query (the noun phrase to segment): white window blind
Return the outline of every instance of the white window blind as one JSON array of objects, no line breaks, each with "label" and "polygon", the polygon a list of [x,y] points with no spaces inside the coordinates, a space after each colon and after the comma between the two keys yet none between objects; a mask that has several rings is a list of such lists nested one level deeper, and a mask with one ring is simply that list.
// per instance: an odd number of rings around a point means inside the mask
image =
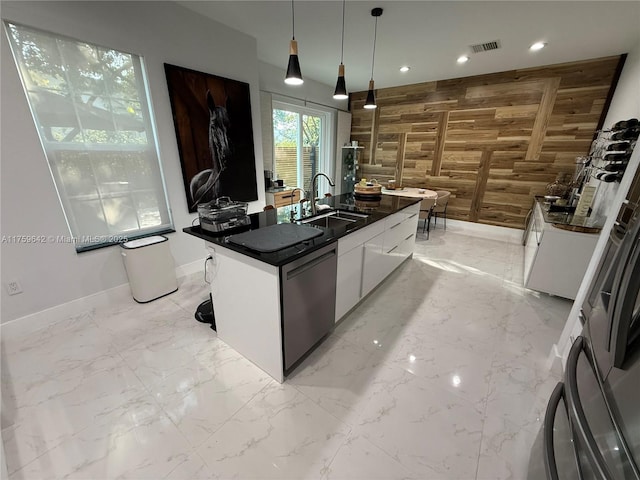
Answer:
[{"label": "white window blind", "polygon": [[20,75],[76,249],[80,251],[96,248],[147,235],[174,231],[158,156],[142,62],[138,56],[63,37],[28,27],[6,22],[5,26]]}]

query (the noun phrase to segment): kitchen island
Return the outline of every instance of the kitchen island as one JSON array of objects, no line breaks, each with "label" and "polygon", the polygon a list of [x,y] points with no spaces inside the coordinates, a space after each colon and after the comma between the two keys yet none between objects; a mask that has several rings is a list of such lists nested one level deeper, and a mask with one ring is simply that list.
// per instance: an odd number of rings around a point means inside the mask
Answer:
[{"label": "kitchen island", "polygon": [[[329,213],[338,211],[351,216],[351,221],[326,222],[326,226],[316,226],[320,233],[313,238],[276,251],[262,252],[232,243],[234,231],[224,236],[215,236],[197,227],[184,228],[184,232],[203,239],[211,259],[210,265],[212,277],[211,289],[218,337],[280,382],[331,329],[334,324],[354,307],[413,252],[419,212],[419,199],[386,196],[362,201],[349,194],[323,199],[320,203],[326,205],[315,217],[301,219],[307,226],[320,223]],[[288,207],[250,215],[251,225],[243,230],[254,231],[289,222],[290,214]]]}]

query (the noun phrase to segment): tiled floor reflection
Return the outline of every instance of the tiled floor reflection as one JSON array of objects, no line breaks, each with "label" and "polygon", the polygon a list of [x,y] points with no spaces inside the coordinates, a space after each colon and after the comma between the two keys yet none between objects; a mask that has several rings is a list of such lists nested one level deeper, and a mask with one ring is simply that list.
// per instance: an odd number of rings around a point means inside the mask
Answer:
[{"label": "tiled floor reflection", "polygon": [[438,229],[432,231],[430,240],[419,233],[415,255],[338,325],[334,331],[281,386],[218,339],[213,331],[193,319],[196,306],[208,296],[201,274],[183,280],[177,293],[145,305],[128,302],[68,319],[27,336],[2,338],[2,435],[11,479],[71,478],[82,479],[228,479],[525,479],[529,452],[555,379],[544,366],[552,345],[558,338],[572,303],[522,288],[522,246]]}]

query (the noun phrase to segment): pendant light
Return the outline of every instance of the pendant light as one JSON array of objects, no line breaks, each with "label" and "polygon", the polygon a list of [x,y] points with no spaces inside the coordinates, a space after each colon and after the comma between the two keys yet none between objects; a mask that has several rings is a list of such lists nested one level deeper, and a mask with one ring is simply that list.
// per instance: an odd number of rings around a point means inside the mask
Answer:
[{"label": "pendant light", "polygon": [[344,74],[345,71],[343,63],[344,45],[344,36],[345,14],[345,4],[346,0],[343,0],[342,17],[342,35],[341,56],[341,60],[338,71],[338,77],[334,93],[333,98],[337,100],[343,100],[348,98],[345,79]]},{"label": "pendant light", "polygon": [[297,42],[295,39],[295,17],[293,0],[291,1],[292,13],[292,39],[290,42],[290,53],[285,81],[286,84],[293,85],[300,85],[304,83],[301,72],[298,54]]},{"label": "pendant light", "polygon": [[369,87],[364,108],[367,109],[374,109],[377,107],[375,99],[374,88],[374,81],[373,76],[374,72],[375,52],[376,43],[377,35],[377,23],[378,19],[383,13],[383,8],[375,8],[371,10],[371,14],[375,19],[374,39],[373,46],[371,78],[369,82]]}]

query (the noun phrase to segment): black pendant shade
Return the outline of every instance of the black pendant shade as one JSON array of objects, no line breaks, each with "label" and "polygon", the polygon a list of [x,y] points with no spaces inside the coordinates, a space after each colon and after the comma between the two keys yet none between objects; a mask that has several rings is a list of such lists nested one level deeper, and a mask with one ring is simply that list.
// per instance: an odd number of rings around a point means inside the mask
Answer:
[{"label": "black pendant shade", "polygon": [[342,31],[341,56],[340,63],[338,71],[338,77],[333,97],[336,100],[341,100],[348,99],[348,95],[346,87],[345,76],[345,70],[343,62],[344,56],[344,37],[345,15],[345,10],[346,0],[343,0],[342,11]]},{"label": "black pendant shade", "polygon": [[298,55],[297,41],[295,39],[295,16],[293,0],[291,0],[292,18],[292,39],[290,42],[290,53],[285,80],[285,83],[289,85],[300,85],[304,83],[302,76]]},{"label": "black pendant shade", "polygon": [[373,77],[374,75],[375,55],[377,35],[377,23],[378,19],[383,13],[383,8],[375,8],[371,10],[371,14],[375,19],[374,36],[372,57],[371,78],[369,82],[369,87],[366,100],[364,106],[365,109],[374,109],[377,107],[375,99],[374,86],[374,81]]},{"label": "black pendant shade", "polygon": [[334,99],[339,100],[347,99],[348,97],[344,73],[344,65],[340,63],[337,82],[333,97]]},{"label": "black pendant shade", "polygon": [[374,88],[374,81],[370,79],[369,83],[369,87],[366,99],[364,106],[365,109],[374,109],[377,107],[375,99]]},{"label": "black pendant shade", "polygon": [[297,41],[291,39],[290,46],[290,53],[285,82],[290,85],[298,85],[303,84],[303,80],[298,56],[297,51]]}]

